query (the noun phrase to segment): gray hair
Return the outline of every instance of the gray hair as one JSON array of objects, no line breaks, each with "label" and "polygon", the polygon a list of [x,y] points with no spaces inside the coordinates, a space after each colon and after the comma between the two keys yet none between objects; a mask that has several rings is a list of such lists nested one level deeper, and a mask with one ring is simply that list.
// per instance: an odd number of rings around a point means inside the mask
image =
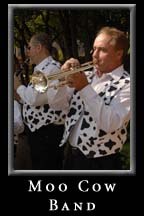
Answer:
[{"label": "gray hair", "polygon": [[36,33],[36,34],[32,36],[32,43],[35,44],[40,44],[44,47],[49,51],[51,51],[51,40],[48,34],[44,32],[40,32],[42,33]]}]

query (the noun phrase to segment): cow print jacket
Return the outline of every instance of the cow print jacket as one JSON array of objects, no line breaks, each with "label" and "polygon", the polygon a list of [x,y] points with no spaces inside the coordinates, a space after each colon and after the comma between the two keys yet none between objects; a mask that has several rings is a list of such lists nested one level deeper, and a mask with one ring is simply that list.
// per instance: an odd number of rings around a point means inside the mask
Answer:
[{"label": "cow print jacket", "polygon": [[[32,106],[24,102],[23,107],[23,118],[25,123],[29,128],[31,132],[33,132],[37,130],[43,126],[46,125],[53,123],[58,125],[63,124],[64,124],[66,113],[65,115],[65,111],[59,110],[55,110],[51,108],[50,108],[49,104],[45,104],[41,106]],[[49,70],[49,66],[52,67],[52,65],[57,66],[59,69],[59,64],[54,60],[49,59],[51,60],[47,62],[46,63],[41,69],[41,71],[48,70]],[[28,84],[31,85],[31,84],[32,83]]]},{"label": "cow print jacket", "polygon": [[[84,103],[81,98],[78,91],[75,91],[72,97],[70,104],[70,110],[67,116],[65,123],[65,130],[62,141],[61,140],[60,146],[64,145],[67,141],[72,128],[73,128],[82,113],[82,124],[80,129],[80,133],[76,145],[87,158],[94,158],[103,156],[115,153],[120,151],[127,137],[127,129],[126,129],[128,122],[124,122],[126,123],[120,128],[116,131],[114,131],[110,133],[108,133],[103,130],[97,128],[97,123],[93,118],[90,113],[85,106]],[[117,93],[119,91],[128,83],[130,82],[130,78],[128,73],[125,70],[123,74],[116,82],[113,78],[110,81],[109,85],[105,86],[106,87],[105,91],[101,91],[98,95],[104,99],[105,105],[109,106],[114,97]],[[90,74],[89,78],[89,82],[92,78]]]}]

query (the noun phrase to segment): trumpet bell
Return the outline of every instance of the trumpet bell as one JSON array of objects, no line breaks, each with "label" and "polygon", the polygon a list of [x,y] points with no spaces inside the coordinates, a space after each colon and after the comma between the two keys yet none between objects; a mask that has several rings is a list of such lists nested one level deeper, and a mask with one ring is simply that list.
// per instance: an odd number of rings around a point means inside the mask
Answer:
[{"label": "trumpet bell", "polygon": [[36,71],[32,76],[31,78],[31,82],[34,88],[37,92],[42,93],[46,92],[46,91],[48,87],[48,80],[46,76],[41,72],[40,71]]}]

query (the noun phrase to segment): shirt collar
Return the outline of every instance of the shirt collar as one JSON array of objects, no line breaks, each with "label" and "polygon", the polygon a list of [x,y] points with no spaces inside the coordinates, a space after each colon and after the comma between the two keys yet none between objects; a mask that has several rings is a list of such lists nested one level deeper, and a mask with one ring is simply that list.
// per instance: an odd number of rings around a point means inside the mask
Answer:
[{"label": "shirt collar", "polygon": [[50,56],[46,58],[37,65],[35,66],[34,71],[38,71],[42,69],[45,64],[46,66],[46,64],[51,62],[53,60],[52,56]]},{"label": "shirt collar", "polygon": [[122,64],[121,66],[120,66],[112,71],[113,72],[107,73],[115,80],[119,80],[122,75],[124,71],[124,68]]},{"label": "shirt collar", "polygon": [[[112,71],[108,73],[103,74],[101,78],[98,79],[102,79],[107,77],[110,77],[114,79],[115,81],[120,79],[120,78],[122,75],[124,71],[124,69],[123,65],[122,65],[118,67]],[[97,74],[96,76],[98,77]]]}]

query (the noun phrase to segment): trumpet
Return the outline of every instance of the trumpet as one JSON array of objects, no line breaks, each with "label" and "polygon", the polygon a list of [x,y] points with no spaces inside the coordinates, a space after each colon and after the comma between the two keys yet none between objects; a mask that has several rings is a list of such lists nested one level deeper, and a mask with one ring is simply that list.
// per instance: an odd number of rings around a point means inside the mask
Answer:
[{"label": "trumpet", "polygon": [[30,59],[28,57],[23,63],[19,64],[19,66],[17,70],[16,69],[15,74],[19,79],[23,85],[27,85],[29,83],[28,70],[29,63]]},{"label": "trumpet", "polygon": [[41,71],[37,71],[32,75],[30,80],[35,90],[39,92],[40,93],[44,93],[49,88],[58,88],[62,86],[67,84],[68,83],[64,80],[59,81],[59,83],[57,84],[51,84],[49,83],[53,80],[59,80],[66,77],[67,76],[81,71],[82,72],[83,72],[91,68],[93,68],[94,65],[92,61],[90,61],[81,65],[80,67],[72,68],[70,70],[66,71],[60,71],[51,75],[47,75],[47,76],[42,72]]},{"label": "trumpet", "polygon": [[27,66],[30,60],[28,57],[21,65],[20,63],[20,65],[16,72],[15,71],[16,76],[18,76],[22,73],[25,68],[26,64]]}]

